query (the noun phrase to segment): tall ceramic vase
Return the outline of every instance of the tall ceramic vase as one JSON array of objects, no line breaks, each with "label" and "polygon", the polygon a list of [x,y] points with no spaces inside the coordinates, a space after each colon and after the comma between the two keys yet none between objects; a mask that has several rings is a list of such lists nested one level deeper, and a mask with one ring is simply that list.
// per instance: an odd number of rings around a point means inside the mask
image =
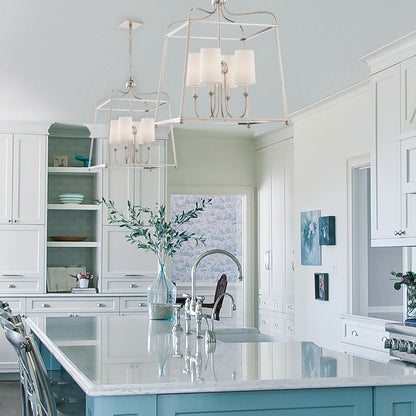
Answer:
[{"label": "tall ceramic vase", "polygon": [[177,294],[176,286],[167,278],[165,260],[166,262],[166,256],[162,249],[158,253],[158,275],[155,281],[148,287],[147,294],[149,313],[149,319],[154,320],[173,320],[173,306],[176,302],[176,292]]}]

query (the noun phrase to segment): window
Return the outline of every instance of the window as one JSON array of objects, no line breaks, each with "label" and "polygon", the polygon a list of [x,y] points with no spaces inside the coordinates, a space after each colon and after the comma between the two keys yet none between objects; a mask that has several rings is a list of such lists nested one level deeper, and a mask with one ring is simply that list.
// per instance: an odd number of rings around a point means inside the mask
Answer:
[{"label": "window", "polygon": [[[242,265],[243,249],[243,195],[208,195],[186,194],[171,194],[170,205],[171,217],[192,208],[200,198],[212,198],[212,205],[208,206],[200,216],[184,226],[189,231],[206,238],[206,246],[200,244],[196,245],[192,242],[186,242],[183,246],[173,257],[171,261],[171,279],[178,283],[184,282],[189,283],[191,269],[199,255],[208,250],[216,248],[228,251],[235,255]],[[198,282],[215,283],[224,272],[226,274],[229,282],[236,282],[238,274],[236,267],[233,261],[224,255],[216,254],[205,258],[200,264],[197,271]]]}]

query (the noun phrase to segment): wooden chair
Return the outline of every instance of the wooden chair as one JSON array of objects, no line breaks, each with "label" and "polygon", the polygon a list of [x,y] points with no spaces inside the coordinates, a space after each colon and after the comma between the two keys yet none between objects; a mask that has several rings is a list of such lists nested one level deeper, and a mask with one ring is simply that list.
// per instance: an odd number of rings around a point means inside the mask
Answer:
[{"label": "wooden chair", "polygon": [[[222,274],[220,278],[217,282],[217,284],[215,293],[214,298],[212,303],[203,303],[202,307],[209,308],[213,308],[216,301],[219,296],[226,292],[227,284],[227,278],[226,274]],[[215,320],[220,320],[220,312],[223,303],[224,297],[222,297],[218,303],[217,307],[215,311],[215,317],[214,315]]]}]

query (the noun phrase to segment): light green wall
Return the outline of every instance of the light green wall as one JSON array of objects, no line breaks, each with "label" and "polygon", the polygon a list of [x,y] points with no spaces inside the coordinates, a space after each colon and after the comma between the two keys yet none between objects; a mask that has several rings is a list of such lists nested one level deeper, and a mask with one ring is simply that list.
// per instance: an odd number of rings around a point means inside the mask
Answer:
[{"label": "light green wall", "polygon": [[223,130],[207,130],[175,129],[175,139],[178,165],[178,169],[169,169],[167,173],[167,183],[168,187],[192,186],[201,185],[224,186],[255,186],[255,151],[252,133],[243,127],[239,129],[234,127],[231,131]]}]

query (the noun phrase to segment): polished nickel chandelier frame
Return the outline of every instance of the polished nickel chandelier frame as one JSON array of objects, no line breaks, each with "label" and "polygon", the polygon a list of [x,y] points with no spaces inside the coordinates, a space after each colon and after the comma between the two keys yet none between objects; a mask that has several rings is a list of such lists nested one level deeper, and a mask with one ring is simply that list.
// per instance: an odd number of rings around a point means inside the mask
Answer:
[{"label": "polished nickel chandelier frame", "polygon": [[[110,96],[98,100],[96,104],[90,149],[89,168],[148,168],[177,167],[177,163],[174,136],[173,125],[169,122],[166,127],[159,127],[154,121],[156,112],[163,111],[170,119],[172,116],[170,102],[168,95],[160,91],[144,93],[136,91],[136,84],[132,77],[132,32],[143,24],[141,22],[130,19],[122,22],[118,27],[129,30],[129,76],[125,90],[112,90]],[[101,141],[96,139],[96,134],[101,119],[108,127],[104,138],[103,157],[103,164],[92,165],[94,150],[94,146],[99,146]],[[163,155],[164,160],[154,161],[153,150],[159,145],[164,147],[165,152],[160,152],[158,156]]]},{"label": "polished nickel chandelier frame", "polygon": [[[182,39],[185,43],[185,62],[179,116],[164,120],[156,108],[156,119],[159,125],[173,123],[178,124],[236,124],[249,126],[254,124],[278,122],[289,124],[289,120],[278,30],[277,19],[273,13],[266,11],[257,11],[245,13],[231,13],[226,6],[226,0],[211,0],[213,8],[209,10],[198,8],[191,9],[187,19],[172,22],[166,29],[161,71],[159,83],[158,105],[163,102],[162,90],[166,71],[171,71],[167,67],[168,42],[172,39]],[[247,46],[253,43],[252,40],[270,32],[274,33],[276,50],[275,56],[271,51],[269,55],[274,59],[272,66],[278,68],[279,75],[275,77],[280,85],[283,113],[276,117],[252,117],[250,113],[250,85],[254,84],[253,80],[237,85],[230,85],[229,74],[231,66],[226,55],[221,55],[221,78],[198,85],[197,81],[191,81],[194,60],[197,66],[203,64],[203,58],[195,57],[191,50],[195,45],[214,44],[221,54],[226,47],[232,44],[238,44],[241,51],[247,54]],[[239,97],[241,110],[235,115],[230,108],[230,102],[234,103]],[[207,89],[205,103],[201,103],[201,91],[203,87]],[[237,87],[241,92],[241,96],[231,91],[231,87]],[[201,110],[201,104],[205,104],[206,110]],[[189,105],[191,93],[193,104]],[[236,21],[245,18],[246,22]],[[213,62],[208,56],[207,62]],[[253,19],[262,20],[254,23]],[[245,67],[244,62],[239,69]],[[201,50],[201,56],[205,51]]]}]

